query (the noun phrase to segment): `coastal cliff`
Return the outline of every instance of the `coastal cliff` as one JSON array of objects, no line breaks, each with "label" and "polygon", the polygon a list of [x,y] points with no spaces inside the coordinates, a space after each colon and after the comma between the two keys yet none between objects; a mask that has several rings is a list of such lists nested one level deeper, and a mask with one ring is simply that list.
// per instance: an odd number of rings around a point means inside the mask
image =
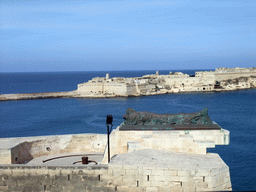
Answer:
[{"label": "coastal cliff", "polygon": [[106,77],[96,77],[85,83],[78,84],[77,90],[66,92],[38,93],[12,94],[0,94],[0,101],[13,100],[33,99],[56,98],[97,98],[120,97],[124,97],[141,96],[173,93],[188,92],[209,92],[230,91],[234,90],[256,88],[256,68],[219,68],[214,71],[199,71],[192,75],[185,74],[181,72],[170,73],[167,75],[159,75],[158,71],[154,74],[131,78],[117,77],[111,78],[107,72]]}]

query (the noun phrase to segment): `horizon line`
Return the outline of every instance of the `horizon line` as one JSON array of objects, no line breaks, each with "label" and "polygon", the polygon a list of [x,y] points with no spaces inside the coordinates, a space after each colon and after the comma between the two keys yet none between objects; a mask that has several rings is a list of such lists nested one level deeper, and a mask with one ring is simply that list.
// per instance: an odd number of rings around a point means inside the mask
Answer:
[{"label": "horizon line", "polygon": [[75,73],[82,72],[127,72],[144,71],[177,71],[181,70],[179,71],[200,70],[204,70],[208,71],[215,70],[215,67],[214,69],[212,68],[208,69],[204,68],[206,69],[168,69],[152,70],[154,69],[150,70],[148,69],[144,70],[140,69],[141,70],[96,70],[80,71],[75,71],[77,70],[71,71],[16,71],[12,72],[8,71],[4,72],[0,72],[0,74],[7,73],[68,73],[77,72]]}]

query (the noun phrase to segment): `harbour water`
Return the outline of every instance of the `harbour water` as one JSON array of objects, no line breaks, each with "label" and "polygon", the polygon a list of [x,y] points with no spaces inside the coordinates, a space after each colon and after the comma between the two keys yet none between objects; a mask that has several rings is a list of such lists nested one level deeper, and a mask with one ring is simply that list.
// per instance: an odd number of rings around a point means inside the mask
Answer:
[{"label": "harbour water", "polygon": [[[66,99],[51,99],[8,101],[0,102],[0,138],[15,137],[85,133],[106,133],[106,127],[105,123],[107,114],[112,114],[114,118],[114,129],[123,121],[122,117],[125,113],[127,108],[131,107],[138,111],[149,111],[157,113],[178,113],[183,112],[188,113],[200,111],[207,106],[211,119],[218,123],[221,127],[230,131],[230,137],[231,143],[227,146],[218,146],[214,149],[209,149],[208,152],[217,152],[230,168],[232,187],[234,191],[242,191],[256,190],[256,138],[256,89],[250,89],[227,92],[214,92],[170,94],[152,96],[121,98],[87,99],[78,98]],[[49,92],[70,91],[75,90],[79,83],[86,82],[94,77],[104,77],[106,72],[62,72],[58,73],[0,73],[0,94],[17,93]],[[155,71],[114,71],[109,73],[111,77],[132,77],[155,73]],[[195,71],[181,71],[193,75]],[[160,74],[168,74],[170,71],[160,71]]]}]

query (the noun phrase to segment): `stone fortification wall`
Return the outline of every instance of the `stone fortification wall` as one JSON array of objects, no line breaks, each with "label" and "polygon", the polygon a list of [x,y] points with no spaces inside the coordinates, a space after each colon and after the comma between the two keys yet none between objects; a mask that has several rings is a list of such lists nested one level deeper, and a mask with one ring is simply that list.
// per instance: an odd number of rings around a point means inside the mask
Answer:
[{"label": "stone fortification wall", "polygon": [[137,86],[134,84],[127,84],[127,94],[130,95],[134,95],[134,96],[138,95],[138,91],[139,91]]},{"label": "stone fortification wall", "polygon": [[82,97],[87,96],[87,97],[94,96],[102,97],[119,96],[127,96],[127,88],[126,84],[122,83],[113,82],[109,82],[105,81],[107,82],[91,82],[80,84],[78,86],[77,92],[78,96]]},{"label": "stone fortification wall", "polygon": [[[138,151],[149,148],[162,150],[169,151],[180,152],[194,154],[207,154],[207,148],[215,148],[215,145],[229,145],[229,131],[223,129],[219,130],[209,130],[177,131],[173,130],[167,131],[160,131],[162,130],[154,131],[119,131],[120,126],[116,129],[112,131],[110,138],[110,157],[113,157],[114,155],[121,154],[129,152]],[[103,163],[107,164],[108,157],[108,153],[109,152],[105,151],[103,159]]]},{"label": "stone fortification wall", "polygon": [[[82,97],[96,97],[135,96],[150,95],[172,93],[200,91],[219,91],[228,90],[243,89],[255,87],[247,79],[246,86],[224,86],[218,87],[221,82],[228,80],[233,80],[237,78],[245,77],[250,78],[248,77],[256,76],[256,69],[240,68],[236,68],[228,69],[224,68],[220,68],[213,71],[199,71],[195,73],[195,77],[191,77],[187,74],[184,74],[180,72],[172,73],[165,75],[159,75],[159,73],[150,75],[146,75],[142,77],[126,78],[114,78],[110,79],[104,78],[94,78],[87,83],[79,84],[77,92]],[[217,81],[218,85],[216,86]]]},{"label": "stone fortification wall", "polygon": [[155,192],[166,191],[182,192],[191,191],[216,191],[231,190],[230,175],[228,167],[223,164],[217,168],[203,169],[198,168],[193,170],[193,169],[162,168],[156,167],[148,167],[132,165],[114,165],[110,164],[108,165],[80,166],[74,166],[56,167],[50,166],[46,167],[42,166],[22,166],[18,165],[6,166],[0,166],[0,191],[9,192],[14,191],[55,192],[68,192],[66,191],[79,192],[90,191],[95,192],[100,191],[104,192],[141,191],[151,191]]},{"label": "stone fortification wall", "polygon": [[256,76],[256,69],[252,68],[219,68],[214,71],[204,71],[196,72],[195,76],[199,78],[203,79],[208,83],[210,84],[211,83],[215,84],[216,81],[221,81],[230,79],[230,80],[242,77],[245,77]]},{"label": "stone fortification wall", "polygon": [[215,84],[215,72],[213,71],[200,71],[195,73],[195,77],[201,79],[199,80],[203,81],[207,84]]},{"label": "stone fortification wall", "polygon": [[155,92],[156,86],[154,84],[144,83],[138,83],[135,85],[136,89],[136,96],[141,95],[150,95],[151,92]]},{"label": "stone fortification wall", "polygon": [[[209,86],[213,87],[213,83],[212,85],[209,85],[203,80],[197,77],[190,77],[188,78],[167,78],[165,79],[164,88],[168,89],[169,94],[170,93],[175,92],[181,92],[190,91],[188,92],[199,91],[208,90],[208,88]],[[206,89],[203,89],[204,88]]]},{"label": "stone fortification wall", "polygon": [[252,72],[256,72],[256,67],[252,68],[239,68],[241,67],[231,68],[221,67],[214,70],[217,72],[245,72],[243,73]]},{"label": "stone fortification wall", "polygon": [[217,154],[206,153],[206,149],[220,144],[229,145],[229,132],[222,129],[218,130],[154,131],[120,131],[117,129],[112,132],[110,137],[111,157],[110,163],[96,165],[80,165],[74,164],[65,166],[59,162],[63,166],[43,166],[41,159],[31,164],[37,166],[32,166],[26,162],[38,157],[51,155],[52,157],[64,153],[75,153],[104,152],[103,163],[108,155],[106,148],[106,134],[87,134],[67,135],[40,137],[14,138],[0,139],[1,152],[3,153],[0,157],[10,157],[6,159],[0,159],[0,191],[37,191],[51,192],[66,191],[114,191],[156,191],[154,192],[167,191],[181,192],[190,191],[217,191],[232,190],[231,186],[229,168]]},{"label": "stone fortification wall", "polygon": [[120,96],[128,96],[127,93],[127,88],[126,84],[122,83],[116,85],[116,83],[106,83],[108,84],[104,84],[104,94],[106,95],[111,94],[109,95]]},{"label": "stone fortification wall", "polygon": [[215,81],[221,81],[231,79],[231,80],[236,78],[245,77],[256,76],[256,71],[254,72],[246,72],[242,73],[240,72],[220,73],[215,73]]},{"label": "stone fortification wall", "polygon": [[11,164],[11,150],[9,149],[1,149],[0,147],[0,157],[1,163],[0,164]]},{"label": "stone fortification wall", "polygon": [[100,152],[104,152],[107,142],[107,138],[105,134],[76,134],[72,135],[66,135],[48,136],[16,138],[0,139],[0,164],[19,164],[26,163],[37,157],[55,155],[55,154],[72,153],[81,153]]},{"label": "stone fortification wall", "polygon": [[144,78],[148,78],[152,79],[159,78],[169,78],[173,79],[174,77],[174,79],[181,78],[189,78],[189,75],[187,74],[185,74],[181,72],[177,72],[173,73],[171,71],[169,75],[159,75],[159,71],[157,74],[145,75],[141,77]]}]

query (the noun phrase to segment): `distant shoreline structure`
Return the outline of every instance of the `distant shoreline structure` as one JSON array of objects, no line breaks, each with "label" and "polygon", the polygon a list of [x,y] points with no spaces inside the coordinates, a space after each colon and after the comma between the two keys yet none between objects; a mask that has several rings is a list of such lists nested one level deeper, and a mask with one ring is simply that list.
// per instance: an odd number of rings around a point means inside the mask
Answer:
[{"label": "distant shoreline structure", "polygon": [[118,77],[111,78],[108,72],[105,77],[96,77],[84,83],[78,84],[77,90],[66,92],[33,93],[15,94],[0,94],[0,101],[15,100],[34,99],[57,98],[98,98],[121,97],[132,97],[173,93],[192,92],[211,92],[230,91],[244,89],[256,88],[256,67],[252,68],[240,68],[238,67],[234,68],[218,68],[213,71],[196,71],[194,75],[190,75],[180,72],[170,73],[167,75],[160,75],[157,70],[155,74],[145,75],[141,77],[134,77],[130,78]]}]

